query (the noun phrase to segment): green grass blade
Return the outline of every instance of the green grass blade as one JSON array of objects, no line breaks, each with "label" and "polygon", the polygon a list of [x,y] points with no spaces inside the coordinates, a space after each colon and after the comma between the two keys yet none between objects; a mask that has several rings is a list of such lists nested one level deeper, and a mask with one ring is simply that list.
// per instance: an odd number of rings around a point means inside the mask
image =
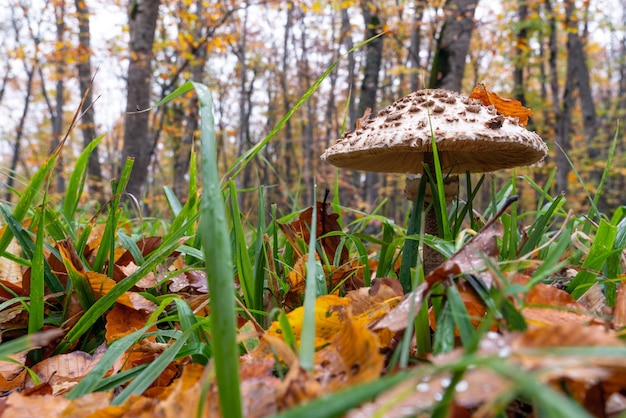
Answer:
[{"label": "green grass blade", "polygon": [[[188,304],[184,300],[176,298],[174,301],[176,305],[178,313],[178,318],[181,328],[184,332],[195,327],[198,322],[197,318]],[[189,336],[189,344],[196,346],[206,345],[203,340],[198,330]],[[203,355],[196,354],[192,354],[193,361],[200,364],[206,364],[206,360]]]},{"label": "green grass blade", "polygon": [[562,206],[564,202],[564,196],[561,194],[553,201],[549,207],[532,225],[528,233],[528,238],[518,253],[523,256],[534,250],[545,236],[550,223],[554,218],[553,216],[556,210]]},{"label": "green grass blade", "polygon": [[589,216],[592,219],[599,215],[597,207],[598,203],[608,176],[613,159],[615,155],[616,148],[619,137],[619,121],[618,119],[615,134],[612,141],[602,175],[594,196],[592,208],[597,212],[594,213],[590,211]]},{"label": "green grass blade", "polygon": [[[35,244],[33,241],[29,232],[25,230],[15,217],[6,209],[4,205],[0,205],[0,211],[8,227],[6,233],[11,230],[11,236],[16,238],[22,249],[27,260],[29,260],[29,265],[32,266],[32,261],[35,250]],[[44,258],[43,262],[44,266],[44,278],[46,286],[54,293],[62,293],[65,289],[55,274],[53,274],[48,263]],[[7,255],[4,255],[4,257],[11,258]]]},{"label": "green grass blade", "polygon": [[[601,219],[598,229],[588,255],[583,263],[582,268],[574,278],[570,282],[567,287],[567,291],[576,299],[583,295],[596,280],[597,272],[601,270],[607,259],[614,253],[613,247],[617,234],[618,228]],[[616,251],[621,253],[621,248]]]},{"label": "green grass blade", "polygon": [[[402,258],[399,279],[405,294],[411,291],[412,287],[412,276],[411,271],[415,266],[417,262],[419,246],[419,242],[414,239],[405,239],[402,254]],[[422,176],[420,180],[417,197],[415,202],[413,202],[411,215],[406,233],[407,237],[420,234],[425,192],[427,185],[426,177]]]},{"label": "green grass blade", "polygon": [[31,333],[37,332],[43,329],[44,321],[45,267],[44,245],[46,212],[45,207],[47,199],[47,192],[44,192],[44,197],[38,224],[37,228],[36,241],[34,247],[32,260],[30,286],[30,304],[28,322],[28,332]]},{"label": "green grass blade", "polygon": [[[60,145],[53,152],[33,176],[23,192],[13,212],[13,217],[16,219],[17,223],[21,223],[30,209],[35,206],[34,202],[35,198],[42,191],[44,182],[55,166],[58,155],[65,140],[65,138]],[[7,229],[0,239],[0,255],[4,253],[13,236],[13,232]]]},{"label": "green grass blade", "polygon": [[62,212],[68,224],[73,226],[74,222],[74,216],[82,195],[87,175],[87,168],[90,156],[92,152],[105,136],[106,135],[102,135],[92,140],[79,156],[74,164],[73,169],[67,184],[66,192],[64,196]]},{"label": "green grass blade", "polygon": [[171,211],[176,216],[179,214],[182,209],[182,206],[180,202],[176,196],[173,190],[169,187],[165,186],[166,187],[163,187],[164,194]]},{"label": "green grass blade", "polygon": [[[125,163],[122,173],[115,189],[115,195],[111,203],[109,215],[99,248],[95,259],[92,266],[92,271],[101,272],[108,256],[111,261],[111,266],[114,257],[115,241],[116,232],[120,209],[119,206],[121,195],[129,181],[132,168],[134,164],[134,159],[129,158]],[[112,277],[113,269],[109,269],[110,278]]]},{"label": "green grass blade", "polygon": [[316,245],[317,239],[316,235],[317,229],[316,191],[315,185],[313,191],[313,207],[311,223],[309,244],[305,290],[303,322],[299,357],[301,367],[312,372],[314,365],[315,343],[315,305],[318,292],[317,279]]},{"label": "green grass blade", "polygon": [[149,367],[145,369],[114,398],[110,405],[122,405],[133,395],[138,395],[144,392],[161,374],[176,357],[183,347],[188,339],[195,333],[197,328],[201,322],[199,322],[182,333],[179,338],[153,361]]},{"label": "green grass blade", "polygon": [[85,376],[78,383],[65,397],[68,399],[75,399],[92,392],[97,387],[104,376],[118,359],[122,355],[132,346],[138,341],[143,338],[147,330],[152,324],[148,324],[142,328],[115,341],[111,344],[92,370]]},{"label": "green grass blade", "polygon": [[253,272],[252,264],[248,250],[237,197],[237,189],[234,181],[229,181],[227,187],[229,188],[230,200],[231,219],[233,230],[232,234],[234,241],[235,262],[239,280],[242,290],[245,303],[248,308],[257,309],[260,307],[254,305],[255,299],[255,282]]},{"label": "green grass blade", "polygon": [[236,323],[234,277],[232,264],[231,245],[227,228],[226,216],[218,171],[212,100],[207,87],[201,84],[193,83],[200,103],[201,129],[201,151],[202,161],[201,165],[203,190],[201,210],[200,232],[205,254],[206,269],[211,297],[210,302],[216,377],[222,415],[235,418],[242,417],[241,395],[239,384],[239,352],[236,337]]}]

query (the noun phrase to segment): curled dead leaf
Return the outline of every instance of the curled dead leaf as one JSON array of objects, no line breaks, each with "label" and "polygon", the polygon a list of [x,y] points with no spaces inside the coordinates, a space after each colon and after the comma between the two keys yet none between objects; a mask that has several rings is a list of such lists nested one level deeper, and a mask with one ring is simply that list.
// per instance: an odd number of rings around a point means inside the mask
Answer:
[{"label": "curled dead leaf", "polygon": [[517,118],[520,125],[526,127],[529,117],[533,113],[530,109],[525,107],[518,100],[501,98],[495,93],[487,90],[484,84],[478,83],[469,97],[471,98],[480,100],[485,106],[493,105],[497,112],[502,115]]}]

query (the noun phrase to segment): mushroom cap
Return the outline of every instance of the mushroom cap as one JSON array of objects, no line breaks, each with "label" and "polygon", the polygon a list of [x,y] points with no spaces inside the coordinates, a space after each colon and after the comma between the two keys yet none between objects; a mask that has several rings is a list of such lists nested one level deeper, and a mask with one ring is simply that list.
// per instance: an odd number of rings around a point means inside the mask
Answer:
[{"label": "mushroom cap", "polygon": [[519,125],[517,119],[498,114],[493,106],[485,106],[480,101],[452,91],[441,89],[427,89],[414,92],[398,100],[372,118],[365,116],[360,120],[356,129],[345,133],[342,138],[324,152],[321,158],[338,167],[366,171],[393,173],[409,173],[422,174],[425,153],[432,153],[432,137],[434,136],[443,173],[487,172],[537,163],[547,155],[547,148],[541,137]]}]

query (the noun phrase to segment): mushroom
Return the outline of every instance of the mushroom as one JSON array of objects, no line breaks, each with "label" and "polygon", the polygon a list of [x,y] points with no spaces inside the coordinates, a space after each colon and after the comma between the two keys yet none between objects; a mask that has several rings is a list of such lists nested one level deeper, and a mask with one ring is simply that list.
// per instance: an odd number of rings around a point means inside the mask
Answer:
[{"label": "mushroom", "polygon": [[[459,93],[442,89],[426,89],[414,92],[398,100],[388,107],[380,110],[374,118],[367,114],[358,121],[356,130],[347,132],[321,155],[321,159],[337,167],[357,170],[390,173],[408,173],[406,196],[414,201],[418,183],[415,177],[424,173],[424,163],[433,166],[432,139],[434,137],[443,174],[453,175],[466,172],[479,173],[535,164],[547,156],[547,148],[541,137],[520,125],[517,119],[499,114],[493,106],[487,106],[478,100]],[[426,274],[443,261],[439,252],[425,249],[424,268]],[[445,188],[447,202],[458,193],[458,176],[449,176]],[[438,235],[436,220],[432,210],[426,214],[425,232],[434,235]]]}]

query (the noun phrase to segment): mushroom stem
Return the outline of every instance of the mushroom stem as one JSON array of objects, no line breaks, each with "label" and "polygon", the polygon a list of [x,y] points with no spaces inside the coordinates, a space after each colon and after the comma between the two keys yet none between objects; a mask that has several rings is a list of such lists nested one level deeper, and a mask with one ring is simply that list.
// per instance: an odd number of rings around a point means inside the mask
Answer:
[{"label": "mushroom stem", "polygon": [[[427,187],[424,199],[424,209],[426,209],[424,216],[424,233],[434,236],[439,237],[439,228],[434,205],[429,204],[434,201],[430,187]],[[444,261],[444,257],[441,253],[427,245],[423,246],[423,263],[425,275],[432,271]],[[444,181],[445,206],[447,206],[458,193],[459,179],[457,175],[450,175]],[[419,185],[419,176],[409,174],[407,175],[405,192],[408,200],[416,201]]]}]

